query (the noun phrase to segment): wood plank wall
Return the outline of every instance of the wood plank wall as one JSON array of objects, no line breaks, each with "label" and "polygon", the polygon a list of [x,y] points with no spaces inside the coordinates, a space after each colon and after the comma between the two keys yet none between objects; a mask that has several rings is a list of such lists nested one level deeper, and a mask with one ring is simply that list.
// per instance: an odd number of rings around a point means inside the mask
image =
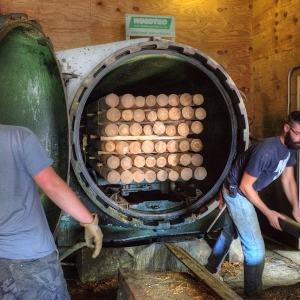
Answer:
[{"label": "wood plank wall", "polygon": [[[291,69],[300,64],[300,4],[299,0],[253,0],[253,7],[253,103],[253,124],[251,130],[252,137],[263,138],[277,134],[282,131],[282,123],[286,119],[288,108],[287,109],[288,87],[288,75]],[[296,95],[297,92],[296,83],[297,78],[300,74],[299,68],[292,73],[291,80],[291,111],[296,110],[297,106]]]},{"label": "wood plank wall", "polygon": [[125,39],[125,14],[171,15],[175,17],[176,23],[176,41],[193,47],[208,55],[224,67],[242,93],[246,96],[247,102],[246,107],[251,115],[252,85],[252,76],[251,69],[253,48],[252,43],[252,0],[183,0],[153,0],[149,1],[137,0],[75,0],[71,1],[63,0],[0,0],[0,16],[18,12],[27,14],[30,19],[37,20],[41,25],[45,33],[51,40],[56,51],[60,50],[113,42]]}]

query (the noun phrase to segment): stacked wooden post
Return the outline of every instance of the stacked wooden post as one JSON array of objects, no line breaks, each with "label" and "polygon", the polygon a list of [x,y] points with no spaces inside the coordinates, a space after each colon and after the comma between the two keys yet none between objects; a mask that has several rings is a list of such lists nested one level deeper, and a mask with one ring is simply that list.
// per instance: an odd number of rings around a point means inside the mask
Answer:
[{"label": "stacked wooden post", "polygon": [[202,141],[198,138],[190,137],[200,134],[203,129],[202,121],[206,116],[206,111],[201,105],[204,101],[203,95],[199,94],[192,95],[187,92],[180,95],[173,94],[169,95],[161,94],[156,96],[152,95],[136,97],[130,94],[119,96],[112,94],[103,97],[87,106],[87,118],[86,133],[88,137],[88,144],[86,148],[89,156],[88,162],[101,176],[111,184],[138,182],[145,181],[149,183],[156,181],[164,181],[189,180],[193,178],[197,180],[204,180],[207,174],[206,169],[202,166],[203,158],[200,153],[203,146]]}]

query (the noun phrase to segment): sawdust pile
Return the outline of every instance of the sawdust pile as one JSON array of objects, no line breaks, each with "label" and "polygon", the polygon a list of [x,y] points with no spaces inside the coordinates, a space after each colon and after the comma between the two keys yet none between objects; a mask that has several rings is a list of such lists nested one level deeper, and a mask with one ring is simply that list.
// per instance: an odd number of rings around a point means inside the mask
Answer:
[{"label": "sawdust pile", "polygon": [[284,286],[280,286],[272,287],[255,294],[248,298],[250,300],[293,300],[300,299],[300,283],[297,283],[293,285]]},{"label": "sawdust pile", "polygon": [[83,283],[78,279],[74,284],[68,284],[68,289],[72,300],[112,300],[117,299],[118,283],[117,278],[104,281],[90,282]]},{"label": "sawdust pile", "polygon": [[224,261],[222,265],[222,267],[220,271],[220,275],[223,276],[228,275],[235,276],[239,276],[243,270],[243,264],[242,262],[236,263],[231,263],[227,261]]}]

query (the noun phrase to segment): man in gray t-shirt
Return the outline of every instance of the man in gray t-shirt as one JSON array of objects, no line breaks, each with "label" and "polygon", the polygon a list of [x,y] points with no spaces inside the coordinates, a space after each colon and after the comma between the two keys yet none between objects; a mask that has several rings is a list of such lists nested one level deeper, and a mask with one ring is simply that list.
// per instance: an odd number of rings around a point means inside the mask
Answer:
[{"label": "man in gray t-shirt", "polygon": [[[54,240],[49,228],[38,191],[37,184],[50,199],[63,210],[82,223],[86,231],[86,236],[94,241],[95,247],[93,257],[97,256],[101,250],[102,240],[102,233],[98,225],[98,216],[90,213],[70,188],[55,172],[51,166],[53,162],[46,154],[41,144],[33,132],[24,127],[0,125],[0,253],[0,298],[29,300],[36,299],[40,300],[51,299],[70,299],[58,258],[58,254]],[[89,244],[91,247],[91,240],[87,240]]]}]

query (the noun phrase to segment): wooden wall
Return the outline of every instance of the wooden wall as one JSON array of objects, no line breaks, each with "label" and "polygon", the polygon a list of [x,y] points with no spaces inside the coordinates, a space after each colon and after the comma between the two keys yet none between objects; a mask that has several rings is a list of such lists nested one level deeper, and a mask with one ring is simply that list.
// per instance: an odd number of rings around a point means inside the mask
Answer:
[{"label": "wooden wall", "polygon": [[[300,64],[300,4],[299,0],[253,0],[253,7],[253,103],[253,123],[251,132],[254,137],[263,138],[282,132],[282,124],[287,116],[288,80],[288,75],[291,69]],[[296,96],[297,92],[296,83],[297,76],[300,76],[300,72],[297,68],[292,74],[291,79],[291,111],[296,110],[297,106]]]},{"label": "wooden wall", "polygon": [[36,20],[41,24],[46,35],[49,36],[56,50],[66,49],[113,42],[125,39],[125,14],[136,14],[167,15],[174,16],[176,21],[176,41],[194,47],[208,55],[224,67],[235,83],[247,98],[247,109],[251,115],[252,85],[252,75],[251,71],[253,49],[252,44],[252,0],[158,0],[145,1],[141,0],[75,0],[71,1],[63,0],[0,0],[0,15],[6,15],[14,12],[25,13],[32,19]]}]

